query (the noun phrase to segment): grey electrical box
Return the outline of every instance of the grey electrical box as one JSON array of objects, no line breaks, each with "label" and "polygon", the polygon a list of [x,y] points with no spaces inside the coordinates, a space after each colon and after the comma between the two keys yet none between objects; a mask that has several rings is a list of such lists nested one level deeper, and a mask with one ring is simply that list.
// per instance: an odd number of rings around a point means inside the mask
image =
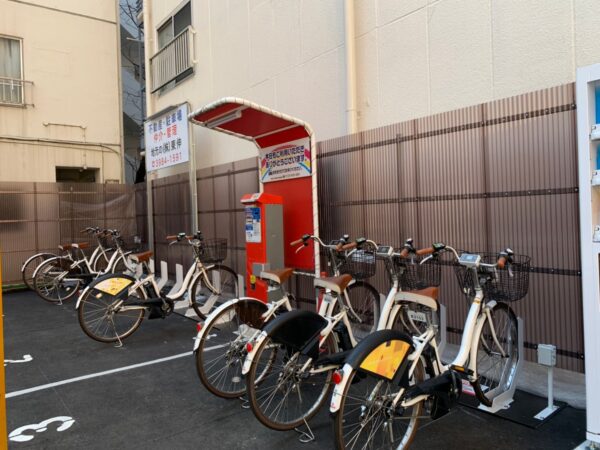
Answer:
[{"label": "grey electrical box", "polygon": [[549,344],[538,344],[537,353],[538,359],[538,363],[542,365],[549,366],[556,366],[556,346]]}]

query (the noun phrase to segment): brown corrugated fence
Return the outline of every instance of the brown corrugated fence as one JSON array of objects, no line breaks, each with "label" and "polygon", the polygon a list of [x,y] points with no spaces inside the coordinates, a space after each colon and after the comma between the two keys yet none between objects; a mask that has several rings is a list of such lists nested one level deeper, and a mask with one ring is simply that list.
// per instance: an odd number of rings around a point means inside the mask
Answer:
[{"label": "brown corrugated fence", "polygon": [[[576,122],[574,84],[561,86],[320,142],[317,148],[321,238],[329,240],[348,232],[352,237],[365,236],[384,244],[399,245],[410,236],[418,247],[441,241],[461,249],[495,252],[510,246],[515,252],[532,256],[529,296],[512,305],[525,322],[526,358],[535,361],[535,345],[543,342],[557,345],[559,367],[583,372],[583,346],[578,216]],[[56,183],[0,183],[0,241],[6,279],[18,279],[18,264],[34,251],[54,249],[58,242],[78,238],[76,230],[92,223],[123,228],[125,234],[146,236],[146,186],[90,185],[71,185]],[[227,263],[242,273],[244,269],[244,218],[241,195],[258,191],[257,161],[253,158],[197,171],[199,227],[207,237],[227,237],[230,246]],[[190,230],[189,188],[187,173],[153,181],[156,258],[188,265],[191,255],[184,245],[167,247],[164,235]],[[458,342],[467,308],[450,267],[444,269],[440,301],[448,307],[449,340]],[[311,280],[303,276],[292,284],[301,307],[313,307]],[[381,272],[372,280],[382,293],[390,287]]]}]

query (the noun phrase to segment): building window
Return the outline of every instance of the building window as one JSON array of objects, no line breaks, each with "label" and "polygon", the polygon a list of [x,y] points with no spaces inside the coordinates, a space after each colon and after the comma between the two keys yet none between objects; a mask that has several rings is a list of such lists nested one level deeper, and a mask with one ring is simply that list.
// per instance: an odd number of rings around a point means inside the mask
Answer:
[{"label": "building window", "polygon": [[21,39],[0,36],[0,103],[21,105],[24,104],[23,82],[22,75],[22,64]]},{"label": "building window", "polygon": [[152,79],[152,93],[157,91],[161,93],[171,88],[181,81],[193,74],[192,38],[190,34],[191,24],[191,3],[188,2],[167,19],[157,30],[157,36],[158,52],[150,59]]},{"label": "building window", "polygon": [[90,169],[62,167],[56,167],[56,182],[87,183],[95,183],[98,178],[98,169]]}]

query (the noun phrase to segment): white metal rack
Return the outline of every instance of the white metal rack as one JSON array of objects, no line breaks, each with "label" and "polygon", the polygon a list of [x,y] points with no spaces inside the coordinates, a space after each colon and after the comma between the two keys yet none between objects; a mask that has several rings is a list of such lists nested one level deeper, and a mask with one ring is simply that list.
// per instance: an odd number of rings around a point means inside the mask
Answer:
[{"label": "white metal rack", "polygon": [[580,237],[584,331],[586,392],[587,412],[586,442],[579,448],[598,448],[600,441],[600,344],[600,279],[599,266],[600,242],[594,242],[594,231],[596,226],[600,225],[600,186],[591,182],[597,169],[597,159],[600,143],[596,138],[596,123],[600,122],[600,104],[596,106],[596,99],[600,97],[600,64],[578,68],[576,86],[578,153],[580,222]]}]

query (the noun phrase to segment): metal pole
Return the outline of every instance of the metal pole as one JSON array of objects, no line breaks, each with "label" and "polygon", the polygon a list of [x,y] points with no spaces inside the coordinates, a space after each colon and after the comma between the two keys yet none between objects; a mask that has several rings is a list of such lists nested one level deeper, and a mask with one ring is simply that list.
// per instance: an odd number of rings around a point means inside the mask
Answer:
[{"label": "metal pole", "polygon": [[548,367],[548,408],[552,409],[553,405],[553,366]]},{"label": "metal pole", "polygon": [[[191,224],[191,232],[194,233],[198,230],[198,209],[197,194],[196,171],[196,158],[195,141],[193,133],[193,129],[191,129],[191,124],[188,120],[188,133],[190,149],[189,162],[189,171],[190,193],[190,202]],[[188,109],[187,114],[192,109],[188,102]]]}]

